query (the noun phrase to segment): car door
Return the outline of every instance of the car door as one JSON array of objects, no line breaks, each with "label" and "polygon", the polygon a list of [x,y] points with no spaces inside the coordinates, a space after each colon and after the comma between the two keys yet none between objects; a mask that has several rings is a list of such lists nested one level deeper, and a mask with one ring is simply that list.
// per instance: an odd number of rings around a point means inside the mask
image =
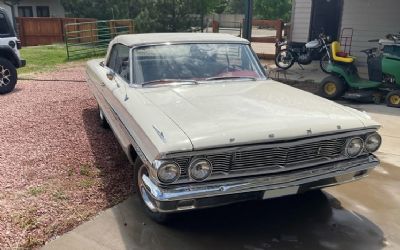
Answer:
[{"label": "car door", "polygon": [[121,100],[119,97],[118,93],[121,93],[120,89],[124,89],[124,92],[127,88],[127,82],[120,76],[121,72],[121,58],[129,54],[129,48],[121,44],[115,44],[111,49],[110,55],[106,63],[103,68],[103,72],[100,73],[99,85],[98,88],[103,96],[109,107],[102,107],[104,111],[112,112],[119,117],[122,109]]},{"label": "car door", "polygon": [[117,51],[117,55],[115,63],[114,70],[115,75],[113,80],[117,86],[117,88],[113,89],[113,95],[116,100],[118,100],[118,105],[114,107],[118,115],[122,122],[127,122],[130,118],[126,107],[128,99],[128,92],[129,88],[130,76],[129,71],[130,73],[129,51],[129,47],[122,45],[116,47]]},{"label": "car door", "polygon": [[104,68],[105,68],[105,74],[102,74],[102,84],[104,88],[103,89],[103,94],[107,100],[113,98],[113,92],[120,87],[118,83],[115,80],[117,62],[120,44],[117,44],[112,47],[111,51],[110,56]]}]

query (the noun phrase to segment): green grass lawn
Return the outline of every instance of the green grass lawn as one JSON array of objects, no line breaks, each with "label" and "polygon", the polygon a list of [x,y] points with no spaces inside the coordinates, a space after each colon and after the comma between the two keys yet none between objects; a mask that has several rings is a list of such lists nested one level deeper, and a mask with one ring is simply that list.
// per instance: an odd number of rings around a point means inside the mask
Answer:
[{"label": "green grass lawn", "polygon": [[32,72],[50,71],[56,68],[55,67],[59,65],[67,62],[67,56],[65,46],[61,44],[55,44],[57,45],[35,46],[23,47],[20,51],[21,57],[27,61],[26,66],[18,69],[18,73],[21,74],[34,73]]},{"label": "green grass lawn", "polygon": [[[27,47],[23,47],[20,51],[22,58],[26,60],[26,66],[18,69],[18,74],[27,74],[39,72],[50,71],[55,70],[57,66],[59,66],[68,62],[66,48],[64,44],[53,44],[55,45],[31,46]],[[93,58],[93,54],[89,53],[85,54],[83,52],[81,57],[75,57],[74,62],[85,61],[89,59],[89,58]],[[79,49],[78,47],[74,47],[75,50]]]}]

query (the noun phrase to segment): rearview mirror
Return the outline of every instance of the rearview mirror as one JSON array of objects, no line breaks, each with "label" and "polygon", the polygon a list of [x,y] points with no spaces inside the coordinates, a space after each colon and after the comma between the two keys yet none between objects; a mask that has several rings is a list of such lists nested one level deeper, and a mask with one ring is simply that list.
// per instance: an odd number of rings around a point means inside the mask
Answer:
[{"label": "rearview mirror", "polygon": [[127,60],[125,61],[123,61],[122,64],[122,68],[126,68],[129,67],[129,61]]},{"label": "rearview mirror", "polygon": [[110,80],[113,80],[115,76],[115,73],[111,70],[109,70],[106,75],[108,76],[106,77]]}]

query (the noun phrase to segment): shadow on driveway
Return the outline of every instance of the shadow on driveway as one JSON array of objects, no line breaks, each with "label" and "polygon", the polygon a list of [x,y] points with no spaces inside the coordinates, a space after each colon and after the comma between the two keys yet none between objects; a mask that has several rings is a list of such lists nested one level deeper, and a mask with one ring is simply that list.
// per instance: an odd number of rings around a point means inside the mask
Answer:
[{"label": "shadow on driveway", "polygon": [[82,116],[88,139],[95,160],[94,160],[96,168],[100,170],[99,174],[101,178],[104,194],[111,206],[116,204],[127,198],[133,189],[133,168],[130,164],[125,154],[120,146],[111,129],[105,129],[100,126],[99,116],[99,112],[97,108],[91,108],[83,110]]},{"label": "shadow on driveway", "polygon": [[177,215],[174,221],[167,226],[158,225],[146,217],[141,208],[137,197],[132,197],[117,207],[113,208],[113,212],[118,221],[116,226],[121,242],[110,245],[106,242],[107,235],[102,239],[95,239],[108,247],[117,247],[117,249],[158,249],[162,250],[173,249],[248,249],[252,250],[269,249],[346,249],[375,250],[383,248],[385,239],[380,228],[372,222],[361,215],[342,208],[340,202],[332,196],[320,191],[316,191],[305,194],[265,201],[241,203],[223,207],[190,212]]}]

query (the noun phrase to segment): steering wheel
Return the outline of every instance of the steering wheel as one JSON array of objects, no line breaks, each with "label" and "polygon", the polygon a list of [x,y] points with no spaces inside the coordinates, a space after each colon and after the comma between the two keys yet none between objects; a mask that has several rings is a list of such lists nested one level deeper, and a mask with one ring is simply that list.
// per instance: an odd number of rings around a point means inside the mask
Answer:
[{"label": "steering wheel", "polygon": [[239,65],[233,65],[233,64],[226,67],[221,68],[221,70],[217,71],[216,76],[225,75],[227,73],[232,72],[241,71],[244,69]]},{"label": "steering wheel", "polygon": [[366,53],[368,55],[372,54],[377,51],[377,48],[372,48],[368,49],[362,50],[359,52]]},{"label": "steering wheel", "polygon": [[388,34],[386,37],[386,38],[395,42],[396,42],[400,39],[400,35],[394,34]]},{"label": "steering wheel", "polygon": [[243,70],[243,67],[239,65],[229,65],[228,70],[228,72],[241,71]]}]

